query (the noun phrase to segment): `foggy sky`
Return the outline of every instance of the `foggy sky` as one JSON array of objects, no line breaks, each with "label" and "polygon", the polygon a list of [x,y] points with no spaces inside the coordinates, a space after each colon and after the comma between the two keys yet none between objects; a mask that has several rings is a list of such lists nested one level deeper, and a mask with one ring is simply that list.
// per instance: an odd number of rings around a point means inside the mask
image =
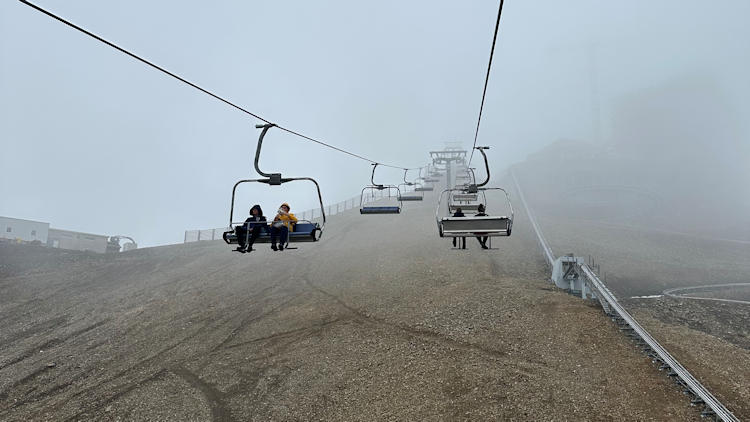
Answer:
[{"label": "foggy sky", "polygon": [[[472,142],[497,6],[496,1],[264,2],[54,2],[47,0],[39,4],[275,122],[377,160],[410,167],[426,164],[429,150],[442,147],[444,141],[461,141],[468,147]],[[143,246],[180,242],[186,229],[226,226],[231,187],[237,179],[256,176],[251,165],[258,133],[254,120],[15,1],[0,2],[0,169],[0,215],[46,221],[58,228],[133,236]],[[699,75],[722,93],[722,109],[732,110],[737,126],[734,133],[747,151],[750,102],[750,31],[745,22],[750,6],[745,0],[710,2],[686,1],[576,2],[508,0],[505,6],[478,144],[493,146],[488,155],[498,170],[563,137],[607,144],[621,138],[617,105],[635,93]],[[326,204],[349,198],[369,182],[369,164],[272,130],[267,137],[261,168],[291,176],[313,176],[320,182]],[[313,206],[312,186],[301,183],[280,188],[250,187],[242,200],[273,208],[286,199],[297,212]],[[376,181],[398,184],[403,172],[385,169]]]}]

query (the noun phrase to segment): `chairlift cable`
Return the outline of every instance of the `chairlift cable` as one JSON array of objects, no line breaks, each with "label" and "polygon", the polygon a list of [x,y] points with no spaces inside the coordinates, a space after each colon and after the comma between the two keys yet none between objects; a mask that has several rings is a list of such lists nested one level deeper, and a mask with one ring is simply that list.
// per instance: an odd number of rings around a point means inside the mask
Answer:
[{"label": "chairlift cable", "polygon": [[[26,0],[18,0],[22,3],[64,24],[81,32],[86,35],[111,47],[155,69],[192,87],[234,108],[267,124],[271,124],[272,122],[192,82],[158,65],[135,54],[118,45],[99,36],[49,11]],[[382,166],[404,170],[413,170],[418,168],[407,168],[400,166],[384,163],[340,148],[282,126],[276,125],[277,128],[290,134],[315,143],[328,148],[371,163],[378,163]]]},{"label": "chairlift cable", "polygon": [[483,91],[476,128],[472,150],[467,167],[470,166],[476,145],[481,121],[483,108],[485,100],[488,83],[492,65],[493,58],[500,22],[504,1],[505,0],[500,0],[495,29],[489,59]]}]

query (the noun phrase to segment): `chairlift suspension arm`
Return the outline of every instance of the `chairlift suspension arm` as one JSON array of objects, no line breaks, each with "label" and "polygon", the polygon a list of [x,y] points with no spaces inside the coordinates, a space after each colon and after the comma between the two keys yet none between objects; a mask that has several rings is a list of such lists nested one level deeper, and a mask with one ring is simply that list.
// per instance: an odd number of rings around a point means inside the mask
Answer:
[{"label": "chairlift suspension arm", "polygon": [[372,167],[371,180],[372,185],[377,187],[377,188],[381,190],[383,189],[384,185],[380,184],[376,184],[374,181],[374,177],[375,171],[379,163],[372,163],[373,169]]},{"label": "chairlift suspension arm", "polygon": [[474,168],[468,168],[472,176],[472,180],[475,185],[476,185],[476,177],[475,173]]},{"label": "chairlift suspension arm", "polygon": [[[479,187],[485,186],[489,181],[490,179],[490,169],[488,164],[488,160],[484,150],[490,148],[487,146],[482,146],[478,147],[474,147],[482,154],[484,160],[486,171],[486,177],[485,181],[480,184],[476,184],[476,186]],[[476,183],[476,179],[475,182]]]},{"label": "chairlift suspension arm", "polygon": [[269,174],[262,171],[259,167],[259,159],[264,137],[270,128],[276,126],[275,124],[271,123],[256,125],[255,127],[259,129],[262,128],[262,131],[258,139],[255,157],[254,161],[254,165],[256,172],[262,176],[272,179],[275,175],[280,179],[281,176],[280,173],[276,174]]}]

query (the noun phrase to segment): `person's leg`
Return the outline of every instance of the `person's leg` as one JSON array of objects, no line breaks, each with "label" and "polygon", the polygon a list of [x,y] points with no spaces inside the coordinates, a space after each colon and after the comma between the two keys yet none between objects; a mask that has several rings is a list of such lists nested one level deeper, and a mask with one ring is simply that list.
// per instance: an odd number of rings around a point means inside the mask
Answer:
[{"label": "person's leg", "polygon": [[271,243],[271,247],[273,250],[277,250],[277,248],[276,244],[279,233],[279,229],[276,227],[272,226],[270,230]]},{"label": "person's leg", "polygon": [[282,251],[288,240],[289,229],[285,226],[280,227],[280,238],[279,249]]},{"label": "person's leg", "polygon": [[461,241],[462,243],[462,249],[466,249],[466,237],[462,237]]},{"label": "person's leg", "polygon": [[246,247],[247,250],[252,251],[252,246],[259,236],[261,231],[261,226],[257,225],[255,225],[252,229],[252,231]]},{"label": "person's leg", "polygon": [[481,240],[482,248],[484,249],[488,249],[488,245],[487,247],[486,243],[489,237],[487,236],[483,236]]},{"label": "person's leg", "polygon": [[239,226],[235,227],[235,234],[236,232],[238,246],[236,250],[240,251],[244,250],[246,242],[246,228],[243,224],[243,226]]},{"label": "person's leg", "polygon": [[452,243],[453,247],[456,247],[457,243],[457,238],[455,237],[452,238]]}]

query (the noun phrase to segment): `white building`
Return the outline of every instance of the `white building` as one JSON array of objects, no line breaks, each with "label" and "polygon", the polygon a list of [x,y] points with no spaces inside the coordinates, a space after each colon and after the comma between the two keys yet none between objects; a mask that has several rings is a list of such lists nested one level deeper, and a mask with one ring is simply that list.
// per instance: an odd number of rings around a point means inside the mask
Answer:
[{"label": "white building", "polygon": [[38,241],[45,245],[48,241],[49,223],[6,217],[0,216],[0,238],[23,241],[27,242]]},{"label": "white building", "polygon": [[72,250],[89,251],[100,253],[105,253],[108,241],[108,236],[57,229],[52,228],[48,230],[48,240],[47,245],[50,247]]}]

